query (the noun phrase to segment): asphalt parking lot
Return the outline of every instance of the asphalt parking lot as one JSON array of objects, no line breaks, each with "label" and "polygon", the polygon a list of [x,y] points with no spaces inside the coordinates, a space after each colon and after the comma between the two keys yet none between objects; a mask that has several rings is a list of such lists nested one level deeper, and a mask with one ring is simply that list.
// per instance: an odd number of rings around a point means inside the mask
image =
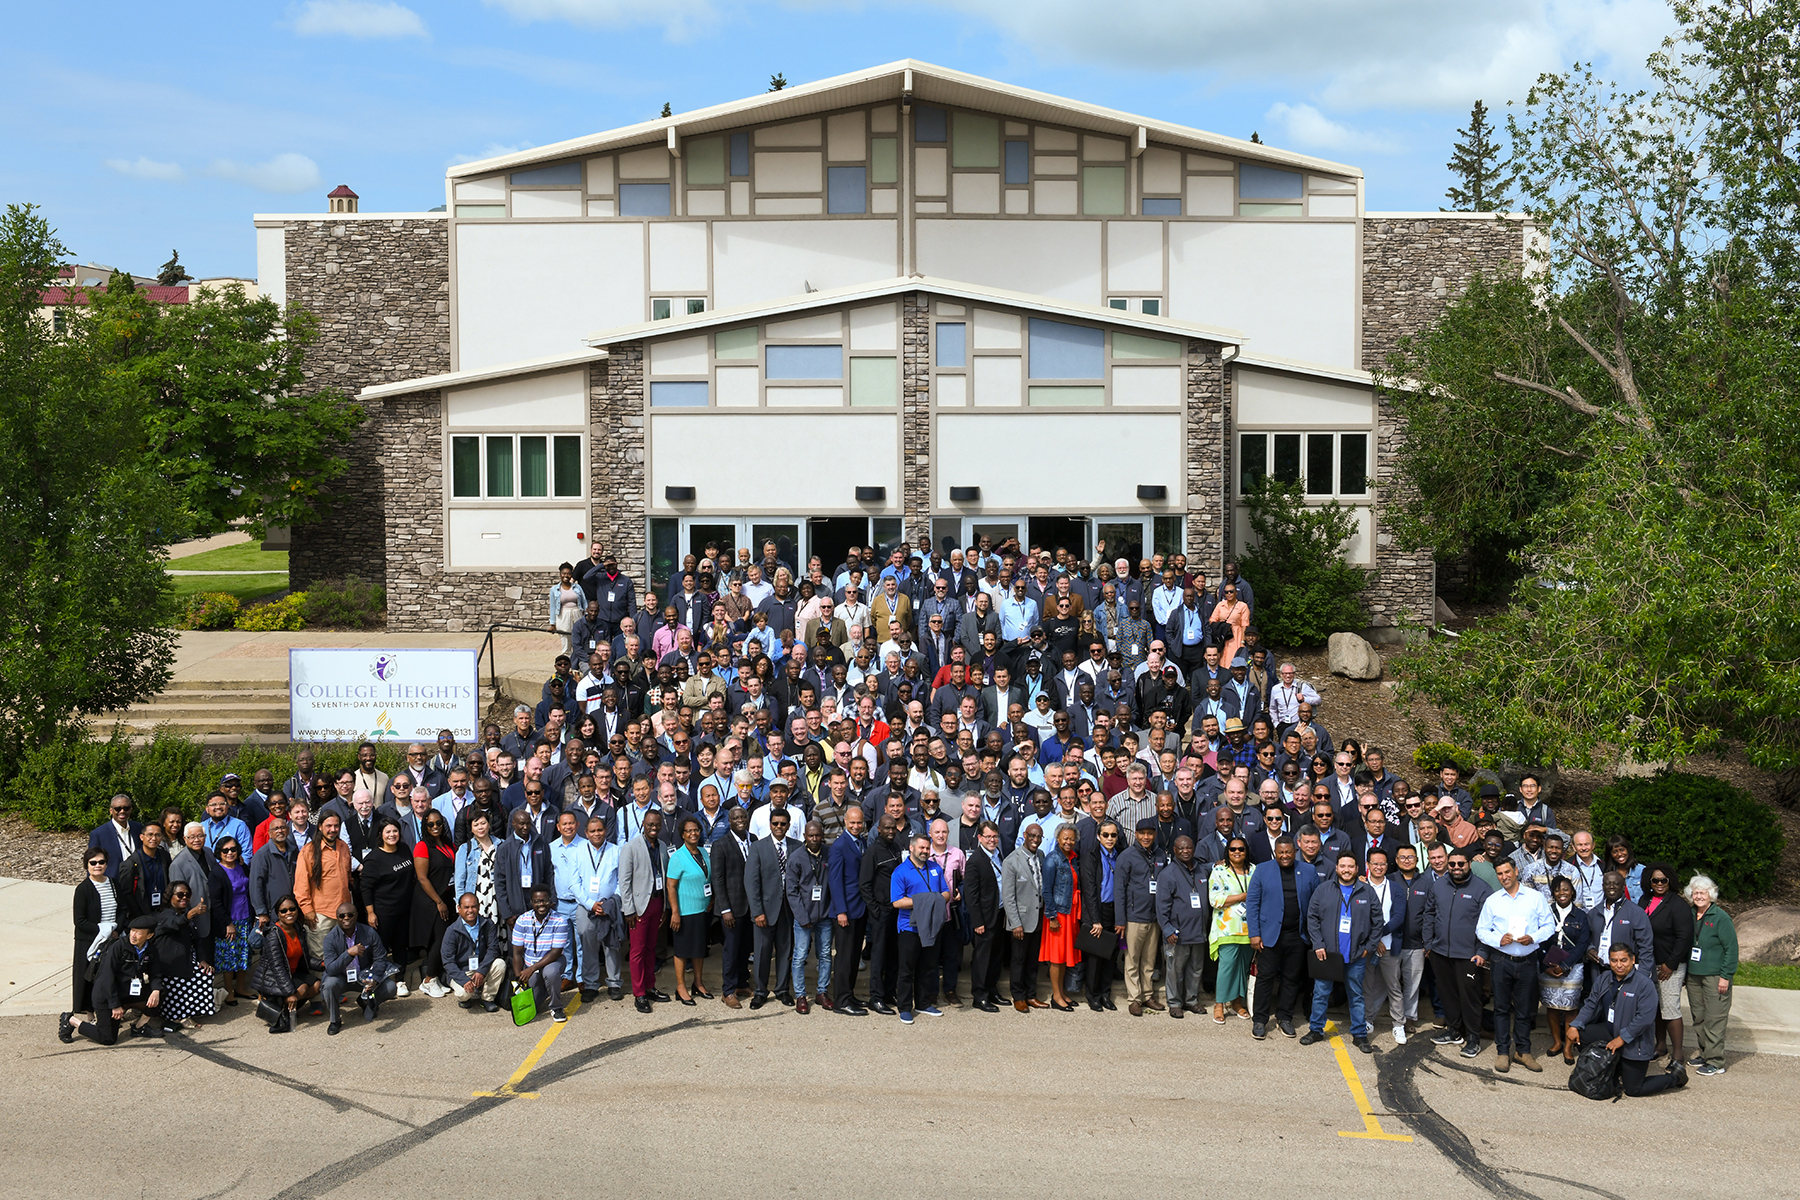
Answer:
[{"label": "asphalt parking lot", "polygon": [[[52,1017],[0,1019],[8,1159],[0,1194],[33,1197],[67,1190],[184,1200],[383,1194],[699,1194],[738,1182],[799,1195],[1035,1195],[1253,1187],[1261,1195],[1392,1189],[1399,1170],[1410,1193],[1540,1198],[1797,1194],[1792,1165],[1800,1156],[1800,1059],[1734,1056],[1728,1073],[1667,1096],[1601,1105],[1567,1092],[1560,1061],[1538,1074],[1494,1075],[1489,1054],[1470,1064],[1417,1037],[1396,1049],[1382,1021],[1372,1057],[1337,1041],[1306,1048],[1277,1034],[1257,1044],[1246,1022],[1114,1014],[956,1010],[908,1028],[889,1018],[667,1004],[648,1017],[604,996],[563,1023],[514,1028],[510,1020],[412,996],[328,1039],[319,1018],[289,1036],[271,1036],[243,1005],[191,1036],[130,1040],[115,1048],[57,1042]],[[1245,1156],[1221,1177],[1222,1155]]]}]

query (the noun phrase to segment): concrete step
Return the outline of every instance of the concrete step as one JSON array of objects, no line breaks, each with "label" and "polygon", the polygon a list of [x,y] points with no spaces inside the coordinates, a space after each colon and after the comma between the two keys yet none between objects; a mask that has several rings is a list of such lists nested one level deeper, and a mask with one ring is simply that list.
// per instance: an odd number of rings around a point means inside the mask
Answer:
[{"label": "concrete step", "polygon": [[165,689],[165,694],[169,692],[212,691],[234,692],[243,691],[268,691],[285,695],[288,684],[287,678],[264,678],[238,680],[206,679],[172,680]]},{"label": "concrete step", "polygon": [[154,715],[124,720],[127,735],[151,736],[159,727],[189,734],[239,735],[248,734],[282,734],[284,739],[290,728],[287,714],[272,717],[244,716],[220,714],[216,716],[169,719]]}]

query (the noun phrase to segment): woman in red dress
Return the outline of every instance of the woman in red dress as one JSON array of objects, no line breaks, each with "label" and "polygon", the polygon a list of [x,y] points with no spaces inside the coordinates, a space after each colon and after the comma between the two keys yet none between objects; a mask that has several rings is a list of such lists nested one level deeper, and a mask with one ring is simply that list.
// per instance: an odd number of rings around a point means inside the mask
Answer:
[{"label": "woman in red dress", "polygon": [[1081,963],[1082,957],[1074,942],[1075,932],[1081,918],[1080,890],[1076,885],[1077,832],[1072,824],[1064,824],[1057,829],[1055,850],[1045,855],[1044,884],[1044,923],[1040,943],[1040,961],[1049,964],[1053,1009],[1066,1012],[1073,1011],[1075,1006],[1065,993],[1064,984],[1068,969]]}]

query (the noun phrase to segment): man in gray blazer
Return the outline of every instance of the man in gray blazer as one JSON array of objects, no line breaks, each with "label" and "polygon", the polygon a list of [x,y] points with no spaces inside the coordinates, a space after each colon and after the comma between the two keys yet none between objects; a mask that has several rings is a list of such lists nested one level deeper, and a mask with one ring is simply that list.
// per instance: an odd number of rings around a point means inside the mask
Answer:
[{"label": "man in gray blazer", "polygon": [[1043,827],[1032,823],[1024,827],[1019,844],[1003,863],[1000,891],[1006,926],[1012,938],[1011,993],[1015,1010],[1024,1014],[1034,1007],[1047,1007],[1037,996],[1038,959],[1040,950],[1040,921],[1043,905],[1043,861],[1040,854]]},{"label": "man in gray blazer", "polygon": [[754,931],[751,1010],[761,1009],[768,1001],[771,969],[776,975],[774,990],[784,1006],[794,1006],[791,974],[794,917],[786,896],[786,871],[788,859],[803,849],[801,841],[788,836],[790,818],[786,810],[770,812],[770,835],[753,843],[745,872],[745,884]]},{"label": "man in gray blazer", "polygon": [[642,818],[641,834],[627,843],[621,856],[618,892],[621,911],[628,930],[632,982],[636,1008],[641,1014],[653,1011],[653,1002],[668,1002],[669,996],[655,988],[656,947],[664,913],[664,894],[669,848],[660,838],[662,818],[660,809],[652,808]]}]

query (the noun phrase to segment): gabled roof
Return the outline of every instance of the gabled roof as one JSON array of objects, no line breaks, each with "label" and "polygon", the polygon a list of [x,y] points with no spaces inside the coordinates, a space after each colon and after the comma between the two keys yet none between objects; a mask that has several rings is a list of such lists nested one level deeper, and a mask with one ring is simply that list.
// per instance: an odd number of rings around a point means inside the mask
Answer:
[{"label": "gabled roof", "polygon": [[924,276],[910,276],[791,296],[780,300],[646,322],[608,329],[585,340],[590,347],[602,347],[643,338],[672,335],[774,318],[824,307],[838,307],[918,291],[960,300],[1029,309],[1048,315],[1109,324],[1165,336],[1196,337],[1232,346],[1242,345],[1243,334],[1236,330]]},{"label": "gabled roof", "polygon": [[480,383],[502,378],[548,371],[582,365],[606,359],[608,355],[605,350],[588,349],[577,353],[525,360],[478,369],[445,373],[365,387],[358,393],[361,398],[370,399]]},{"label": "gabled roof", "polygon": [[1359,168],[1019,87],[911,59],[903,60],[774,92],[510,154],[453,166],[447,173],[453,179],[509,171],[544,162],[763,123],[791,120],[854,106],[897,100],[910,88],[914,102],[972,109],[1134,139],[1141,128],[1149,140],[1193,150],[1286,167],[1352,177],[1363,175]]}]

